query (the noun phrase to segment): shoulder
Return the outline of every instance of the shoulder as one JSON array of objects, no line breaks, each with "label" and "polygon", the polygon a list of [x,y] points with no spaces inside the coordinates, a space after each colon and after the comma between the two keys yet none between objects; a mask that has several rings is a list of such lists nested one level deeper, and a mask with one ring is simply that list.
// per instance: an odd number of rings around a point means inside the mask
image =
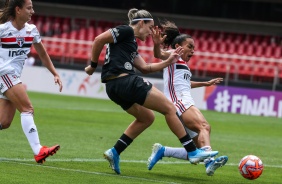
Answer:
[{"label": "shoulder", "polygon": [[119,32],[131,34],[134,34],[133,28],[127,25],[120,25],[114,28],[111,29],[115,32]]},{"label": "shoulder", "polygon": [[25,23],[25,28],[28,30],[37,30],[36,26],[33,24],[31,24]]},{"label": "shoulder", "polygon": [[9,27],[7,26],[8,22],[5,23],[1,24],[0,25],[0,29],[2,29],[6,27]]},{"label": "shoulder", "polygon": [[10,26],[10,22],[5,22],[7,23],[0,24],[0,32],[2,32],[10,28],[9,24]]},{"label": "shoulder", "polygon": [[126,25],[121,25],[114,28],[111,28],[110,31],[114,39],[114,43],[121,42],[119,41],[126,40],[132,40],[132,37],[134,37],[134,32],[132,28],[130,26]]}]

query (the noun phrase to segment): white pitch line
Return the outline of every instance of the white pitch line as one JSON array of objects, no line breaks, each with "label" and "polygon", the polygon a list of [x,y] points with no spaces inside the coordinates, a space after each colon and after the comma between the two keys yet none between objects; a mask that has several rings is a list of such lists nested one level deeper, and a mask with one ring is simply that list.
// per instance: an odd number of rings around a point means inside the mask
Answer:
[{"label": "white pitch line", "polygon": [[[49,158],[48,162],[108,162],[104,159],[90,159],[82,158],[64,159],[52,159],[54,158],[50,159]],[[30,159],[12,158],[1,158],[0,156],[0,162],[2,161],[25,162],[34,162],[34,159]],[[187,161],[159,161],[158,164],[191,164]],[[145,160],[122,160],[119,162],[124,163],[147,163],[147,161]],[[272,165],[264,164],[265,167],[278,168],[282,168],[282,165]],[[238,166],[238,164],[236,163],[228,163],[225,165],[234,166]]]},{"label": "white pitch line", "polygon": [[126,176],[114,174],[110,174],[99,172],[88,171],[76,169],[71,169],[59,167],[50,166],[38,165],[25,163],[14,161],[10,159],[4,159],[0,158],[0,161],[2,161],[15,164],[30,166],[37,167],[43,167],[51,169],[66,171],[81,173],[91,174],[107,176],[117,177],[122,178],[129,179],[133,180],[146,181],[154,183],[158,183],[175,184],[180,184],[182,183],[170,182],[158,180],[156,180],[145,178],[129,176]]}]

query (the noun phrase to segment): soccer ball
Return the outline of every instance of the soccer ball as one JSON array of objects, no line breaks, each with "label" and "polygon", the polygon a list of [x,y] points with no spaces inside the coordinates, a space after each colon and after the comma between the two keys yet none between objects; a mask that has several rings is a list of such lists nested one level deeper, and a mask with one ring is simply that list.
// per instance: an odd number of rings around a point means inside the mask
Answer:
[{"label": "soccer ball", "polygon": [[240,162],[238,168],[240,173],[244,178],[252,180],[256,179],[262,174],[264,167],[262,161],[256,156],[252,155],[248,155],[244,157],[243,157]]}]

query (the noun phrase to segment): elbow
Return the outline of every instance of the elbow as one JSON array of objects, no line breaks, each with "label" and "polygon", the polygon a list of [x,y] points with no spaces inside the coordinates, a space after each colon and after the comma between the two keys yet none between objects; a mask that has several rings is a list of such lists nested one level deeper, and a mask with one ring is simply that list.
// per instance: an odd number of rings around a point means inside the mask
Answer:
[{"label": "elbow", "polygon": [[150,71],[146,69],[140,69],[142,70],[138,70],[143,74],[147,74],[151,72]]},{"label": "elbow", "polygon": [[147,74],[152,72],[152,69],[150,65],[144,65],[144,67],[141,67],[137,69],[143,74]]},{"label": "elbow", "polygon": [[154,57],[158,59],[160,59],[160,55],[155,53],[154,52]]}]

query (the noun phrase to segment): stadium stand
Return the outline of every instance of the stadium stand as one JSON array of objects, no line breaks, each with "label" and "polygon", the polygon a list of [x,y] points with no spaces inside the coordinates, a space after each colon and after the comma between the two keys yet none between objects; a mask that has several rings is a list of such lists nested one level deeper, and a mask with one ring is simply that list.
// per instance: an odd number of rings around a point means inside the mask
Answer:
[{"label": "stadium stand", "polygon": [[[197,29],[180,28],[181,32],[189,34],[194,38],[196,46],[195,54],[189,63],[189,66],[194,75],[198,77],[228,77],[229,80],[240,80],[272,83],[275,81],[282,82],[282,38],[278,36],[263,35],[257,34],[228,32],[224,31],[212,31]],[[40,32],[48,52],[53,59],[62,63],[69,64],[80,64],[85,65],[89,62],[92,43],[95,37],[106,30],[121,23],[93,19],[64,17],[41,15],[33,15],[31,22],[35,24]],[[153,53],[152,49],[153,45],[152,39],[149,39],[145,42],[138,41],[140,53],[147,62],[159,62],[159,60],[153,57]],[[100,64],[104,59],[106,50],[104,47],[99,59]],[[32,47],[31,54],[35,56],[35,51]]]}]

